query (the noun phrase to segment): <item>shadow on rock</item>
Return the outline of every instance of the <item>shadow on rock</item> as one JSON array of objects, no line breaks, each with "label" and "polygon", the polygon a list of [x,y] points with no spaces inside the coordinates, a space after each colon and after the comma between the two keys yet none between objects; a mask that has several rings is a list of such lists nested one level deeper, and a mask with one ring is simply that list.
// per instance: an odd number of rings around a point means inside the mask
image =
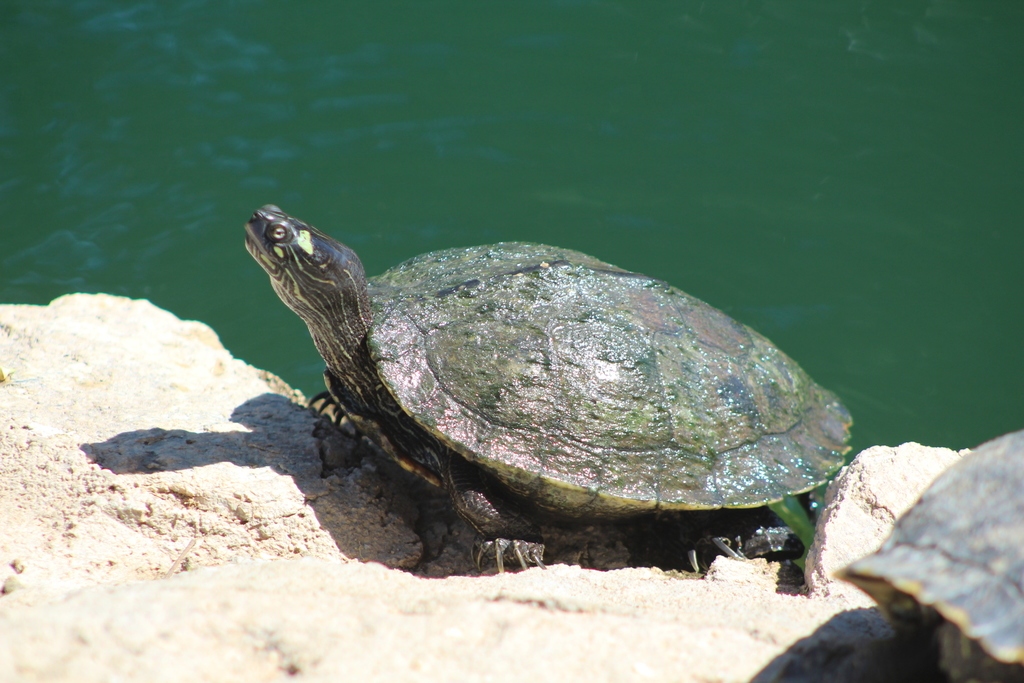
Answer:
[{"label": "shadow on rock", "polygon": [[[265,393],[234,408],[229,423],[205,426],[203,431],[156,428],[124,432],[102,442],[80,444],[81,449],[98,465],[119,475],[154,475],[171,472],[183,472],[188,481],[162,481],[155,487],[178,498],[185,507],[215,507],[247,525],[266,524],[265,519],[294,514],[296,506],[313,508],[317,521],[345,556],[407,569],[429,577],[477,573],[470,555],[475,533],[454,512],[446,493],[400,467],[343,420],[339,426],[278,394]],[[573,523],[545,519],[546,561],[606,570],[637,565],[689,570],[687,550],[696,546],[702,565],[709,566],[719,551],[697,542],[708,535],[749,536],[753,528],[770,522],[756,515],[773,514],[765,507],[753,511],[735,510],[653,516],[621,523]],[[269,503],[284,494],[285,481],[273,483],[252,476],[261,467],[292,479],[303,497],[290,505]],[[746,526],[724,525],[734,518]],[[236,468],[211,468],[228,463]]]},{"label": "shadow on rock", "polygon": [[915,650],[911,643],[893,640],[891,628],[876,608],[861,608],[837,613],[809,636],[799,640],[777,657],[756,676],[750,683],[817,683],[824,680],[833,683],[881,683],[885,682],[920,683],[941,681],[937,669],[922,670],[915,658],[908,657],[908,653]]},{"label": "shadow on rock", "polygon": [[[153,487],[177,497],[186,508],[201,508],[226,516],[255,529],[256,536],[296,511],[281,501],[286,479],[253,475],[262,467],[290,478],[297,489],[295,505],[311,507],[318,521],[344,556],[404,568],[415,568],[423,558],[423,545],[414,530],[418,521],[418,509],[389,471],[382,477],[377,468],[388,468],[382,459],[367,455],[365,442],[353,434],[347,435],[283,396],[269,393],[248,400],[233,410],[230,423],[208,426],[203,432],[157,428],[124,432],[103,442],[80,444],[81,449],[98,465],[119,475],[160,475],[172,471],[187,475],[187,481],[169,480]],[[211,467],[226,464],[235,468]]]},{"label": "shadow on rock", "polygon": [[244,467],[269,467],[281,474],[303,477],[320,475],[321,465],[317,452],[310,449],[313,430],[316,420],[308,411],[280,395],[267,393],[248,400],[233,411],[231,418],[233,422],[246,427],[250,431],[234,430],[230,424],[215,426],[216,431],[198,432],[177,429],[169,430],[157,428],[125,432],[103,442],[81,444],[82,450],[101,466],[118,474],[141,474],[189,469],[226,461]]}]

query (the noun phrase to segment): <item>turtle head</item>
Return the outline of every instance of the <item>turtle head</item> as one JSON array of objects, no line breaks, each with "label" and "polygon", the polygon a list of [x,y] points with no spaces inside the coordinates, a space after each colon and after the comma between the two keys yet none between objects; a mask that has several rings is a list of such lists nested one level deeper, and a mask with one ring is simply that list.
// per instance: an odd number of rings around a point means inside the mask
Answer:
[{"label": "turtle head", "polygon": [[287,214],[275,205],[267,205],[254,212],[246,226],[246,248],[269,276],[273,288],[281,300],[305,321],[321,353],[326,352],[322,345],[335,345],[340,342],[359,343],[365,335],[370,316],[366,281],[363,266],[353,250],[302,221]]}]

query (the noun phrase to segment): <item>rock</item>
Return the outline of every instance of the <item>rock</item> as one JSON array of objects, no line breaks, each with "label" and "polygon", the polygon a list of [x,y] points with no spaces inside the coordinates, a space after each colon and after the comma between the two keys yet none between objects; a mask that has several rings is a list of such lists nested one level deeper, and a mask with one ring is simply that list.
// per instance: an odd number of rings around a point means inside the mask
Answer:
[{"label": "rock", "polygon": [[840,597],[849,601],[852,606],[873,606],[874,602],[851,584],[831,578],[833,572],[877,550],[892,531],[896,519],[910,509],[937,476],[959,459],[961,454],[946,448],[926,447],[916,443],[907,443],[897,447],[874,446],[859,453],[849,465],[843,468],[827,489],[824,506],[817,525],[814,542],[807,556],[805,575],[809,594],[814,597]]},{"label": "rock", "polygon": [[[478,577],[468,561],[472,532],[453,516],[444,495],[377,455],[364,439],[327,425],[304,408],[304,398],[275,377],[231,357],[208,326],[179,319],[145,301],[81,294],[58,298],[49,306],[0,305],[0,652],[0,681],[327,680],[412,680],[562,678],[699,681],[773,680],[836,642],[856,642],[887,627],[874,609],[840,614],[851,602],[818,589],[812,597],[797,595],[777,564],[719,559],[706,580],[637,568],[595,571],[554,563],[584,561],[620,568],[628,557],[622,531],[604,538],[592,527],[551,533],[551,568]],[[854,523],[879,527],[903,508],[878,493],[858,500],[844,488],[830,494],[829,520],[847,519],[847,526],[829,521],[813,579],[824,587],[823,573],[853,554]],[[875,491],[868,477],[894,478],[887,469],[907,459],[903,448],[884,449],[875,469],[856,464],[844,475],[854,490]]]},{"label": "rock", "polygon": [[58,604],[0,610],[0,680],[148,681],[361,680],[600,680],[747,681],[785,646],[832,615],[829,602],[776,594],[759,586],[731,586],[727,591],[712,582],[672,578],[646,568],[600,572],[563,565],[495,576],[424,579],[378,565],[303,559],[204,568],[162,580],[80,590]]},{"label": "rock", "polygon": [[705,577],[706,581],[740,584],[748,586],[757,587],[767,591],[775,591],[780,588],[779,569],[780,565],[776,563],[770,563],[762,558],[750,560],[736,559],[724,556],[718,556],[712,563]]},{"label": "rock", "polygon": [[14,375],[0,386],[4,422],[0,423],[0,585],[17,572],[19,589],[3,600],[25,603],[55,599],[76,586],[157,578],[165,574],[182,550],[196,539],[183,563],[187,568],[231,562],[306,556],[341,562],[356,558],[412,567],[420,559],[421,543],[406,521],[391,513],[380,476],[369,468],[322,480],[316,417],[304,408],[304,399],[279,379],[231,357],[208,326],[181,320],[147,302],[104,295],[63,296],[48,306],[0,306],[0,358]]}]

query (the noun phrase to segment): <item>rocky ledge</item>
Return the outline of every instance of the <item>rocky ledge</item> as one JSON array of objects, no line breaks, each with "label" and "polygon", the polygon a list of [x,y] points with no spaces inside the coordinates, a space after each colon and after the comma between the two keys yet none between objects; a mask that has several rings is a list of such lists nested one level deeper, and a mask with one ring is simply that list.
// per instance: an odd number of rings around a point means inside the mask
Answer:
[{"label": "rocky ledge", "polygon": [[[358,680],[567,680],[775,681],[808,668],[822,647],[846,649],[889,631],[868,598],[829,577],[831,571],[878,548],[894,521],[959,454],[915,444],[867,449],[831,484],[801,590],[780,583],[778,566],[720,558],[702,580],[646,568],[585,569],[570,563],[500,575],[479,575],[467,559],[472,535],[430,487],[379,457],[355,435],[336,429],[304,408],[305,399],[276,377],[230,356],[208,325],[179,319],[145,301],[78,293],[59,298],[46,307],[0,304],[0,681]],[[620,540],[584,541],[589,566],[620,567]],[[578,542],[555,537],[551,545],[555,561],[581,557]]]}]

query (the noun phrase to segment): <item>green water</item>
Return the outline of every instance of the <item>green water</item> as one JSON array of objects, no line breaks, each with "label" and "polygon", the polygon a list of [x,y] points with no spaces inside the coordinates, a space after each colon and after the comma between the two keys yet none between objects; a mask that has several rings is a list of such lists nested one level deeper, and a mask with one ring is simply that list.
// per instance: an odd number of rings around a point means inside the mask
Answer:
[{"label": "green water", "polygon": [[65,292],[98,291],[147,298],[178,315],[211,323],[232,353],[312,393],[321,389],[321,363],[301,322],[274,297],[265,276],[243,249],[243,223],[256,207],[272,202],[351,244],[373,274],[426,250],[506,240],[534,240],[587,251],[618,265],[665,279],[763,332],[842,398],[855,416],[854,447],[910,441],[961,448],[1024,426],[1024,4],[1010,1],[903,0],[622,2],[270,2],[6,0],[0,7],[0,301],[44,304]]}]

